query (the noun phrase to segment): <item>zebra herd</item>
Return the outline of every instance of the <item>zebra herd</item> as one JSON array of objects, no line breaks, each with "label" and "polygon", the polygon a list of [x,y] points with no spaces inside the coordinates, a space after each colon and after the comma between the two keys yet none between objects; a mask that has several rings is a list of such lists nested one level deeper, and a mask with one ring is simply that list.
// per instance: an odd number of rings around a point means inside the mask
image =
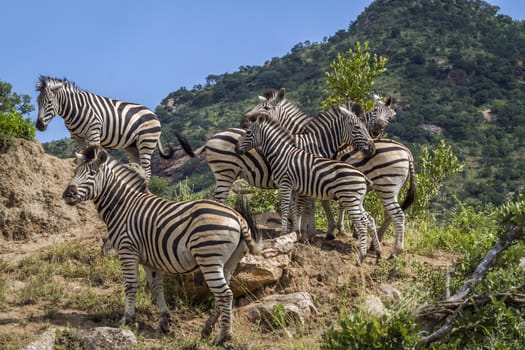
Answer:
[{"label": "zebra herd", "polygon": [[[151,155],[158,146],[160,156],[170,158],[174,149],[165,150],[160,141],[160,123],[155,114],[144,106],[103,97],[80,89],[67,80],[41,76],[36,86],[39,92],[37,128],[43,132],[54,115],[62,116],[73,140],[78,166],[62,197],[69,206],[92,199],[107,227],[108,233],[103,249],[113,248],[117,251],[124,277],[125,297],[125,311],[121,322],[128,323],[134,318],[139,264],[145,269],[149,286],[160,310],[160,330],[169,331],[169,311],[165,301],[161,273],[185,273],[200,270],[215,299],[215,307],[201,332],[204,337],[208,337],[220,317],[220,332],[215,341],[219,345],[233,336],[231,319],[233,295],[229,285],[230,278],[239,262],[248,251],[253,254],[261,254],[261,236],[245,203],[239,200],[234,209],[224,203],[234,181],[240,177],[259,188],[279,188],[281,195],[282,234],[287,233],[289,217],[295,231],[300,232],[299,217],[308,200],[321,199],[330,223],[326,239],[334,239],[336,226],[341,233],[344,211],[348,214],[359,236],[360,246],[359,264],[365,258],[367,251],[367,231],[371,232],[373,249],[377,259],[381,258],[381,239],[391,221],[397,230],[393,257],[402,253],[405,220],[403,211],[414,201],[416,192],[414,161],[409,149],[394,140],[380,138],[387,124],[395,115],[390,98],[380,101],[377,97],[373,111],[365,113],[358,103],[349,103],[333,106],[316,116],[309,116],[285,98],[285,91],[272,89],[259,96],[260,103],[246,114],[240,128],[227,129],[209,138],[200,150],[194,152],[182,133],[174,132],[185,152],[192,156],[203,152],[217,182],[212,199],[176,202],[159,197],[149,192],[148,185],[151,174]],[[384,207],[385,219],[378,233],[373,219],[363,207],[364,197],[370,188],[376,192]],[[106,149],[123,149],[130,163],[124,164],[109,156]],[[337,199],[341,209],[337,225],[330,211],[329,199]],[[409,178],[410,186],[406,200],[400,206],[397,200],[401,188]]]}]

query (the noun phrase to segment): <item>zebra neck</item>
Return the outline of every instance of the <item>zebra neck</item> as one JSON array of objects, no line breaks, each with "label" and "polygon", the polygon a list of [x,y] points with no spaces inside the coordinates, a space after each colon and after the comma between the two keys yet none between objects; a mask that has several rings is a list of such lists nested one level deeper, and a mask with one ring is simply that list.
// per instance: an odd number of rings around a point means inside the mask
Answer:
[{"label": "zebra neck", "polygon": [[295,149],[298,149],[293,140],[288,133],[283,130],[276,128],[265,134],[263,140],[261,147],[262,151],[264,155],[267,159],[273,169],[281,163],[283,162],[283,158]]},{"label": "zebra neck", "polygon": [[90,93],[87,92],[79,91],[75,89],[67,88],[63,92],[59,94],[58,99],[58,113],[64,120],[67,126],[71,128],[75,128],[80,119],[81,121],[84,114],[79,106],[89,104],[90,99],[89,96],[84,96]]},{"label": "zebra neck", "polygon": [[126,211],[130,202],[141,193],[130,188],[112,174],[109,174],[104,176],[106,180],[103,184],[100,194],[94,201],[96,207],[103,220],[109,227],[112,221],[116,220],[118,221],[124,211]]}]

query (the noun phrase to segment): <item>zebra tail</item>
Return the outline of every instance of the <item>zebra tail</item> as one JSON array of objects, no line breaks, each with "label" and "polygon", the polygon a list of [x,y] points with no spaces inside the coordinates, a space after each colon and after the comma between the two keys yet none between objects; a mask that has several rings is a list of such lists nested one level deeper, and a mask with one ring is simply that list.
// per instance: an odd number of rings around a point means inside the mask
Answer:
[{"label": "zebra tail", "polygon": [[247,224],[248,230],[242,228],[242,235],[248,246],[250,253],[254,255],[262,255],[262,236],[261,232],[257,229],[253,215],[252,209],[248,202],[244,200],[242,196],[238,196],[235,205],[235,210],[243,217]]},{"label": "zebra tail", "polygon": [[169,145],[168,146],[168,150],[166,151],[162,145],[161,141],[159,138],[158,145],[159,153],[162,157],[166,159],[170,159],[173,156],[174,152],[173,148]]},{"label": "zebra tail", "polygon": [[417,182],[415,170],[413,161],[409,161],[410,186],[407,195],[405,199],[401,205],[401,209],[404,211],[414,203],[416,199],[417,195]]},{"label": "zebra tail", "polygon": [[194,157],[195,157],[195,155],[193,151],[191,146],[185,136],[175,131],[175,135],[177,138],[183,149],[189,156]]}]

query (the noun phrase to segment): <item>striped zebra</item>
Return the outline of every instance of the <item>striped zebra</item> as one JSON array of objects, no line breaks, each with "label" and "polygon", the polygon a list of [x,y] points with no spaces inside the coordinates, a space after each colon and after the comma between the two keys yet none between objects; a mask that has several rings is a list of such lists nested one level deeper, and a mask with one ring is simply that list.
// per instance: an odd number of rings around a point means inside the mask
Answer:
[{"label": "striped zebra", "polygon": [[[268,189],[277,188],[273,181],[271,168],[261,152],[256,149],[239,156],[235,151],[235,146],[245,131],[241,129],[231,128],[218,133],[207,140],[203,148],[198,153],[205,151],[207,161],[216,179],[216,185],[213,195],[216,200],[224,202],[227,197],[233,183],[238,177],[242,177],[249,183],[259,188]],[[363,122],[352,112],[346,111],[350,114],[345,114],[335,105],[326,111],[321,113],[315,118],[310,118],[309,122],[304,127],[304,133],[297,136],[296,141],[301,148],[311,151],[310,147],[319,144],[318,140],[326,140],[323,146],[332,156],[336,154],[340,146],[344,144],[352,144],[354,148],[360,150],[367,155],[373,154],[375,145]]]},{"label": "striped zebra", "polygon": [[[384,209],[384,220],[378,231],[378,237],[380,241],[391,223],[393,222],[396,234],[395,242],[392,257],[396,257],[402,253],[404,249],[405,215],[404,211],[410,207],[415,201],[417,193],[417,180],[414,163],[414,159],[410,150],[402,144],[392,139],[375,139],[376,153],[371,157],[367,158],[363,158],[356,156],[357,152],[350,147],[339,152],[335,159],[346,162],[354,166],[368,176],[373,183],[371,188],[375,191]],[[404,200],[400,206],[397,198],[407,180],[410,180],[408,191]],[[342,231],[344,216],[344,212],[341,207],[337,227]]]},{"label": "striped zebra", "polygon": [[[160,308],[160,329],[167,332],[169,325],[169,312],[164,296],[161,273],[186,273],[199,270],[203,273],[206,283],[215,297],[216,305],[202,332],[202,336],[209,336],[216,321],[221,315],[221,331],[215,342],[219,344],[232,337],[232,326],[231,319],[233,294],[229,286],[230,277],[238,263],[248,250],[254,254],[260,253],[260,237],[251,218],[241,206],[236,211],[216,201],[206,200],[175,202],[142,192],[122,181],[109,165],[107,152],[99,147],[88,147],[83,153],[83,157],[63,195],[67,204],[74,205],[87,200],[93,200],[97,209],[107,226],[109,243],[118,253],[123,272],[126,298],[125,311],[122,322],[127,324],[133,319],[135,312],[135,299],[138,281],[138,263],[142,264],[146,272],[149,286]],[[140,176],[133,168],[134,175]]]},{"label": "striped zebra", "polygon": [[[335,153],[323,148],[323,142],[316,146],[312,144],[309,151],[322,156],[345,161],[355,166],[373,181],[371,189],[375,191],[384,208],[384,221],[377,233],[380,240],[393,221],[396,233],[395,245],[392,256],[398,256],[404,249],[405,216],[404,212],[415,200],[417,193],[417,186],[413,155],[409,149],[400,143],[390,139],[375,139],[375,154],[370,157],[363,157],[351,147],[346,147]],[[245,125],[252,114],[262,110],[268,113],[293,132],[297,132],[303,128],[312,117],[284,97],[284,89],[279,90],[267,90],[263,96],[259,96],[260,103],[245,116]],[[374,110],[365,114],[364,119],[372,137],[381,136],[388,122],[397,114],[392,108],[392,98],[388,97],[384,102],[374,94],[375,104]],[[334,239],[335,226],[343,233],[344,212],[341,208],[337,225],[334,219],[328,202],[322,202],[327,217],[328,227],[327,239]],[[406,180],[410,180],[408,192],[404,202],[400,205],[398,201],[398,196]]]},{"label": "striped zebra", "polygon": [[[282,235],[287,232],[288,217],[290,216],[295,231],[299,232],[298,217],[302,205],[307,197],[322,200],[336,199],[348,213],[359,235],[360,241],[360,253],[359,264],[366,256],[366,234],[367,228],[371,233],[377,260],[381,258],[380,244],[377,235],[373,218],[364,210],[363,203],[370,181],[363,173],[347,163],[317,156],[307,152],[297,146],[292,135],[266,113],[260,113],[238,142],[236,148],[236,152],[243,154],[258,146],[268,161],[273,172],[273,177],[279,188],[281,197]],[[347,114],[352,113],[340,107]],[[298,201],[293,200],[297,197]]]},{"label": "striped zebra", "polygon": [[[245,115],[241,122],[241,127],[245,128],[249,126],[249,117],[252,113],[267,112],[273,117],[278,119],[283,127],[288,130],[293,134],[302,133],[305,126],[316,116],[310,116],[295,105],[285,98],[285,89],[269,89],[259,96],[258,95],[259,103],[252,110]],[[353,110],[365,123],[370,135],[375,138],[380,137],[384,132],[385,126],[396,116],[396,112],[392,107],[393,98],[389,96],[384,101],[377,95],[373,95],[374,101],[374,109],[366,113],[362,110]]]},{"label": "striped zebra", "polygon": [[[160,155],[165,158],[170,158],[173,154],[173,149],[164,150],[160,141],[161,127],[157,116],[150,110],[142,105],[112,99],[94,94],[90,92],[78,89],[75,84],[65,79],[59,79],[41,75],[35,89],[40,92],[37,99],[39,109],[36,124],[38,130],[45,131],[50,121],[57,115],[62,117],[70,134],[76,153],[83,149],[86,141],[91,145],[99,145],[108,149],[124,149],[129,161],[139,163],[145,169],[147,176],[151,177],[151,155],[158,146]],[[176,132],[176,136],[186,153],[193,157],[192,149],[184,136]]]}]

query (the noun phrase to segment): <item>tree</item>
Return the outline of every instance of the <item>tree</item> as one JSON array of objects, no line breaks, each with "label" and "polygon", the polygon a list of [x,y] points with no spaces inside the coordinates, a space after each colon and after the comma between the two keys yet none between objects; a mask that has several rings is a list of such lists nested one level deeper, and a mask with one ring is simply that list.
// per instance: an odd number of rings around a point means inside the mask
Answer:
[{"label": "tree", "polygon": [[15,93],[11,93],[11,84],[0,81],[0,151],[5,152],[12,144],[13,137],[20,137],[28,139],[34,139],[36,131],[34,126],[29,118],[23,118],[22,115],[30,112],[35,109],[30,103],[30,97],[27,95],[19,95]]},{"label": "tree", "polygon": [[363,45],[357,40],[355,52],[350,48],[345,56],[338,53],[336,58],[330,65],[332,72],[326,72],[326,81],[329,92],[329,96],[322,102],[323,109],[333,104],[342,103],[349,101],[360,103],[366,111],[372,109],[374,101],[372,97],[374,85],[374,81],[377,75],[386,72],[385,66],[388,60],[383,56],[372,55],[369,50],[369,44],[367,40]]},{"label": "tree", "polygon": [[0,81],[0,113],[9,113],[12,109],[22,115],[30,113],[34,110],[34,106],[30,104],[30,95],[20,95],[11,92],[12,86],[10,83]]}]

